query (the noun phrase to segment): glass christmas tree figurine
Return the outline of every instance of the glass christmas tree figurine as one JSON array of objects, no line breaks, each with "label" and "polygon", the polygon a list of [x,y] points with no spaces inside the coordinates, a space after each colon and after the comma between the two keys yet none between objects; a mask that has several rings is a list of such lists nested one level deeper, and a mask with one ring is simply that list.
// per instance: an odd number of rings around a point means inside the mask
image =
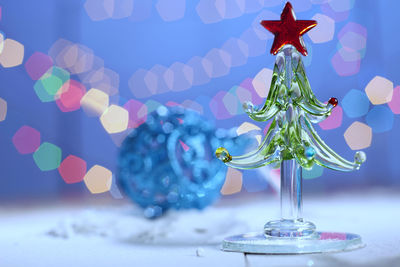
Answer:
[{"label": "glass christmas tree figurine", "polygon": [[313,128],[313,124],[321,122],[329,116],[332,110],[338,103],[337,98],[330,98],[326,104],[319,101],[312,92],[305,72],[300,53],[306,57],[307,51],[301,36],[318,24],[311,20],[296,20],[291,4],[287,2],[279,21],[262,21],[261,24],[275,35],[274,41],[271,52],[276,58],[270,89],[264,107],[257,108],[251,103],[244,103],[245,111],[251,119],[262,122],[273,119],[270,127],[261,145],[254,151],[242,156],[233,156],[224,148],[217,149],[216,154],[219,159],[232,168],[245,169],[252,169],[270,164],[281,169],[281,219],[265,223],[263,234],[247,234],[226,238],[223,243],[223,250],[252,253],[291,254],[336,251],[353,249],[363,246],[359,235],[344,233],[317,232],[314,224],[302,219],[302,168],[309,169],[315,164],[338,171],[349,171],[358,170],[360,166],[366,159],[365,152],[356,152],[353,162],[344,159],[326,145]]}]

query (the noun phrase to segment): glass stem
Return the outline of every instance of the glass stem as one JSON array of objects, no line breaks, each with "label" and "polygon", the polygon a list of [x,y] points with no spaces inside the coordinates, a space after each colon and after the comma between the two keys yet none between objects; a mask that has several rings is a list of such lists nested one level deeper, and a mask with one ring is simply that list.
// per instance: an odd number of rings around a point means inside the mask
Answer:
[{"label": "glass stem", "polygon": [[302,220],[302,169],[295,159],[290,160],[283,160],[281,163],[281,218],[284,220]]}]

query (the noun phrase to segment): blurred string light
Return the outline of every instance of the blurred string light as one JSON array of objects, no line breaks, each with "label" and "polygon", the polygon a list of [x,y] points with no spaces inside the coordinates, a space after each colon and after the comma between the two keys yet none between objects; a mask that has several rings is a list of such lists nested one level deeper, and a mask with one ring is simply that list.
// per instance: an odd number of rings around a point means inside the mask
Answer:
[{"label": "blurred string light", "polygon": [[[25,63],[26,71],[31,78],[36,81],[35,90],[43,102],[55,101],[62,112],[68,112],[82,108],[88,116],[97,116],[105,129],[113,137],[126,135],[125,131],[137,127],[146,121],[148,113],[154,110],[162,104],[150,99],[143,103],[133,99],[129,100],[121,107],[115,104],[119,97],[119,74],[105,67],[103,60],[96,56],[90,48],[60,38],[51,48],[48,55],[38,52],[34,53]],[[158,64],[147,70],[141,69],[134,73],[129,82],[129,86],[136,97],[143,98],[166,92],[187,90],[193,86],[207,83],[213,78],[227,75],[232,67],[244,65],[248,58],[264,54],[266,50],[265,40],[270,38],[267,32],[259,30],[259,17],[274,19],[278,15],[264,10],[254,21],[252,27],[243,32],[240,38],[230,38],[220,48],[213,48],[203,57],[195,56],[186,63],[175,62],[168,68]],[[372,132],[382,132],[392,129],[392,113],[399,114],[400,89],[394,90],[392,85],[393,96],[389,100],[390,90],[385,89],[383,98],[381,92],[376,95],[377,88],[389,88],[387,79],[376,76],[367,87],[370,94],[359,91],[346,95],[342,104],[343,110],[339,107],[335,109],[330,117],[319,126],[325,130],[337,128],[341,125],[343,112],[349,117],[359,117],[367,115],[366,120],[367,124],[355,122],[346,130],[344,137],[350,148],[355,150],[371,146]],[[240,85],[232,87],[228,92],[220,91],[209,101],[211,110],[217,119],[226,119],[242,113],[241,103],[249,100],[258,105],[262,103],[268,91],[272,69],[263,69],[253,78],[247,78]],[[338,39],[337,52],[332,59],[332,65],[339,75],[344,76],[352,75],[358,72],[360,63],[366,52],[367,31],[363,26],[349,21],[339,32]],[[335,28],[335,23],[347,19],[350,9],[354,6],[354,1],[332,0],[311,0],[312,4],[321,4],[321,11],[325,14],[317,14],[312,18],[318,20],[320,29],[308,34],[313,43],[331,42]],[[138,11],[152,9],[150,1],[145,4],[135,1],[135,7],[128,16],[129,6],[133,1],[125,0],[96,1],[104,4],[106,18],[116,19],[130,16],[134,19],[143,19],[151,13]],[[243,1],[238,0],[232,5],[223,7],[224,1],[220,1],[215,7],[222,19],[234,18],[243,12],[257,12],[267,5],[272,6],[281,4],[281,1],[247,1],[243,7]],[[78,158],[66,161],[65,166],[71,165],[77,171],[74,175],[59,171],[65,181],[82,181],[83,163]],[[0,37],[0,51],[15,51],[17,55],[5,56],[7,62],[15,64],[22,54],[21,65],[23,57],[23,46],[10,41],[11,46],[7,47]],[[165,1],[158,1],[155,7],[163,19],[172,21],[180,18],[179,12],[164,10]],[[202,114],[202,106],[195,101],[186,100],[180,104],[172,102],[166,104],[171,106],[178,105],[191,108]],[[38,159],[45,158],[49,155],[57,155],[56,148],[46,144]],[[94,193],[98,188],[112,190],[113,178],[110,183],[103,183],[98,187],[91,187]],[[318,177],[319,169],[314,169],[304,174],[307,179]],[[266,178],[272,184],[276,184],[275,171],[271,169]],[[121,119],[113,123],[113,116],[119,112],[124,114]],[[370,111],[368,99],[375,105],[388,104],[389,108],[382,106],[373,107]],[[39,142],[31,146],[30,150],[36,151],[40,144],[40,132]],[[52,164],[41,164],[47,168],[57,165],[55,160]],[[241,178],[241,186],[246,187],[246,179]],[[292,1],[294,6],[299,5],[304,1]],[[2,114],[2,104],[0,98],[0,122]],[[109,177],[109,173],[104,170],[103,177]],[[306,11],[312,5],[302,5]],[[79,79],[71,79],[71,75],[77,75]],[[235,181],[239,180],[238,175],[234,173]],[[125,11],[117,11],[121,7],[125,7]],[[93,1],[86,1],[85,8],[88,13],[86,4]],[[57,168],[64,166],[62,161]],[[354,106],[354,102],[361,103]],[[132,90],[135,85],[138,89]]]},{"label": "blurred string light", "polygon": [[69,155],[62,161],[62,152],[61,148],[54,144],[47,142],[41,143],[41,135],[39,131],[29,126],[25,125],[18,129],[12,138],[12,142],[17,150],[20,154],[31,154],[36,165],[41,171],[51,171],[57,169],[64,182],[68,184],[78,183],[84,181],[87,188],[92,194],[97,194],[107,192],[113,190],[111,194],[117,198],[122,198],[118,188],[115,183],[114,185],[112,172],[103,166],[95,165],[87,172],[87,165],[86,161],[79,157],[74,155]]},{"label": "blurred string light", "polygon": [[[175,61],[169,68],[158,64],[148,70],[142,69],[137,70],[131,77],[129,81],[129,87],[136,98],[144,98],[170,91],[181,91],[186,90],[194,86],[208,83],[211,79],[227,75],[231,68],[246,64],[248,58],[263,55],[266,51],[266,45],[265,41],[271,38],[270,34],[260,27],[259,23],[260,19],[278,19],[278,15],[267,10],[263,10],[254,20],[251,27],[244,31],[239,38],[230,38],[219,48],[213,48],[202,57],[196,56],[185,63]],[[332,65],[339,75],[345,76],[352,75],[358,72],[361,58],[365,55],[366,33],[365,28],[355,23],[349,22],[339,33],[338,51],[332,59]],[[225,19],[238,17],[248,12],[256,12],[265,7],[269,7],[281,4],[282,1],[254,1],[250,4],[244,1],[237,0],[232,2],[219,1],[201,0],[195,9],[204,23],[215,23]],[[354,5],[353,1],[333,0],[328,2],[320,1],[299,1],[293,1],[293,6],[301,11],[308,10],[314,4],[322,4],[327,14],[318,13],[314,17],[320,24],[318,29],[309,33],[310,39],[315,43],[320,43],[332,41],[335,30],[335,19],[328,15],[347,13]],[[311,56],[304,62],[308,66],[311,62]]]}]

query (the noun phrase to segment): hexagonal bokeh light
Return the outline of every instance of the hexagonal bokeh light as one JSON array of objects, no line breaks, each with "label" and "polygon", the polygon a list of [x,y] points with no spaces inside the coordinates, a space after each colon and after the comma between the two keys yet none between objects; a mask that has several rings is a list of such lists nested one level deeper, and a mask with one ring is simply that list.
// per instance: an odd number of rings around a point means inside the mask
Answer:
[{"label": "hexagonal bokeh light", "polygon": [[366,117],[366,121],[368,125],[372,128],[373,132],[378,133],[385,132],[391,130],[393,126],[394,120],[394,116],[391,110],[386,106],[380,105],[381,106],[376,106],[371,109],[368,113]]},{"label": "hexagonal bokeh light", "polygon": [[342,106],[345,113],[348,117],[353,118],[360,117],[366,115],[368,112],[370,104],[369,100],[365,93],[359,90],[353,89],[352,88],[345,96],[342,101]]},{"label": "hexagonal bokeh light", "polygon": [[33,80],[37,80],[41,78],[53,65],[53,61],[51,57],[46,54],[39,52],[35,52],[35,53],[31,55],[27,61],[25,63],[25,68],[28,74],[31,78]]},{"label": "hexagonal bokeh light", "polygon": [[145,81],[145,78],[149,71],[148,71],[144,69],[140,68],[131,76],[128,82],[129,88],[133,95],[137,98],[145,98],[150,96],[153,94],[149,88],[148,87]]},{"label": "hexagonal bokeh light", "polygon": [[263,68],[260,72],[259,71],[252,81],[252,84],[259,97],[264,98],[268,96],[270,84],[271,83],[273,71],[272,70],[267,68]]},{"label": "hexagonal bokeh light", "polygon": [[46,72],[34,85],[34,89],[37,95],[42,102],[49,102],[57,100],[57,94],[65,82],[69,80],[70,76],[69,72],[68,72],[61,68],[54,66]]},{"label": "hexagonal bokeh light", "polygon": [[69,112],[74,111],[79,109],[81,105],[81,100],[84,95],[85,95],[86,91],[86,89],[84,85],[79,82],[75,80],[68,80],[68,81],[64,83],[57,94],[58,94],[56,102],[58,106],[62,112]]},{"label": "hexagonal bokeh light", "polygon": [[191,87],[192,86],[193,76],[193,69],[185,64],[180,62],[175,62],[166,70],[163,76],[166,84],[171,91],[182,91],[187,89]]},{"label": "hexagonal bokeh light", "polygon": [[366,148],[370,146],[372,141],[372,131],[371,127],[361,122],[355,121],[348,128],[345,132],[344,135],[345,140],[349,147],[353,150],[357,150]]},{"label": "hexagonal bokeh light", "polygon": [[40,145],[38,149],[34,152],[33,157],[34,160],[39,169],[43,171],[48,171],[56,169],[60,166],[62,153],[60,148],[57,146],[53,144],[46,142],[45,142]]},{"label": "hexagonal bokeh light", "polygon": [[337,128],[341,126],[343,117],[343,110],[340,106],[336,106],[332,111],[330,116],[329,116],[323,121],[319,123],[319,126],[324,130],[329,130]]},{"label": "hexagonal bokeh light", "polygon": [[400,114],[400,86],[396,86],[398,87],[394,88],[393,93],[392,99],[388,104],[388,105],[394,114]]},{"label": "hexagonal bokeh light", "polygon": [[73,155],[70,155],[63,160],[58,168],[58,172],[59,172],[63,180],[68,184],[77,183],[83,181],[84,177],[86,173],[86,162],[82,159],[78,157]]},{"label": "hexagonal bokeh light", "polygon": [[98,165],[94,165],[86,174],[84,177],[84,182],[89,191],[93,194],[97,194],[106,192],[110,190],[112,183],[112,172],[106,168],[102,166]]},{"label": "hexagonal bokeh light", "polygon": [[211,61],[207,59],[196,56],[192,58],[187,62],[187,66],[191,67],[193,70],[193,85],[199,85],[204,84],[210,81],[213,66]]},{"label": "hexagonal bokeh light", "polygon": [[7,102],[2,98],[0,98],[0,122],[4,121],[6,119],[7,111]]},{"label": "hexagonal bokeh light", "polygon": [[173,5],[172,7],[171,5],[171,1],[169,0],[158,0],[155,6],[157,11],[162,19],[165,21],[173,21],[178,20],[184,17],[185,13],[186,5],[186,0],[174,0]]},{"label": "hexagonal bokeh light", "polygon": [[341,76],[350,76],[355,74],[359,72],[360,68],[361,61],[361,57],[359,53],[357,51],[349,50],[344,48],[340,48],[334,55],[331,60],[332,65],[337,74]]},{"label": "hexagonal bokeh light", "polygon": [[2,47],[3,45],[2,51],[0,54],[0,63],[4,68],[8,68],[17,66],[21,64],[22,64],[24,56],[24,46],[20,43],[19,42],[8,38],[2,42]]},{"label": "hexagonal bokeh light", "polygon": [[249,54],[248,49],[248,45],[243,41],[239,39],[235,38],[230,38],[223,44],[222,49],[223,50],[227,52],[231,57],[231,66],[233,67],[240,66],[246,64]]},{"label": "hexagonal bokeh light", "polygon": [[367,32],[366,28],[359,24],[353,22],[349,22],[339,31],[338,36],[339,41],[338,46],[338,50],[331,60],[334,68],[337,73],[341,76],[348,76],[353,75],[359,72],[360,68],[361,58],[363,58],[365,54]]},{"label": "hexagonal bokeh light", "polygon": [[[1,54],[4,48],[4,44],[5,36],[3,32],[1,30],[0,32],[0,54]],[[1,17],[0,18],[1,21]],[[1,16],[1,13],[0,15]]]},{"label": "hexagonal bokeh light", "polygon": [[229,167],[226,176],[225,182],[220,191],[222,195],[229,195],[237,193],[241,191],[242,187],[243,179],[243,175],[241,171]]},{"label": "hexagonal bokeh light", "polygon": [[127,110],[119,106],[115,105],[110,105],[105,111],[102,115],[101,114],[100,120],[104,128],[107,132],[111,134],[113,133],[117,133],[125,131],[128,127],[129,119],[129,114]]},{"label": "hexagonal bokeh light", "polygon": [[318,25],[319,26],[307,33],[313,43],[322,43],[327,42],[332,40],[334,35],[335,29],[335,23],[333,19],[323,14],[317,13],[312,18],[312,19],[317,21]]},{"label": "hexagonal bokeh light", "polygon": [[372,104],[377,105],[384,104],[389,102],[392,100],[393,92],[393,82],[383,77],[379,76],[375,76],[367,85],[365,89],[365,91],[368,97]]},{"label": "hexagonal bokeh light", "polygon": [[214,78],[220,77],[228,74],[230,70],[231,66],[231,55],[224,51],[225,50],[213,48],[208,52],[204,58],[212,63],[212,70],[211,77]]},{"label": "hexagonal bokeh light", "polygon": [[20,154],[28,154],[32,153],[36,151],[40,145],[41,141],[41,137],[40,132],[30,126],[24,125],[16,132],[12,138],[12,141],[15,147]]},{"label": "hexagonal bokeh light", "polygon": [[85,113],[89,116],[101,116],[107,108],[109,105],[109,97],[107,94],[100,90],[93,88],[92,88],[84,95],[80,101],[80,104]]},{"label": "hexagonal bokeh light", "polygon": [[249,132],[252,131],[261,131],[261,128],[256,125],[252,123],[247,122],[243,122],[236,130],[236,132],[238,136]]},{"label": "hexagonal bokeh light", "polygon": [[229,92],[223,91],[219,91],[211,100],[209,104],[211,110],[216,119],[220,120],[221,119],[227,119],[232,117],[232,116],[227,108],[223,103],[223,99],[225,98],[226,94],[230,94]]},{"label": "hexagonal bokeh light", "polygon": [[104,0],[86,0],[85,5],[84,3],[84,8],[90,19],[94,21],[99,21],[109,19],[120,19],[128,17],[132,14],[134,6],[134,0],[114,0],[110,1]]},{"label": "hexagonal bokeh light", "polygon": [[129,115],[128,129],[129,128],[137,128],[147,120],[148,109],[146,105],[136,100],[132,99],[125,103],[123,107],[128,111]]}]

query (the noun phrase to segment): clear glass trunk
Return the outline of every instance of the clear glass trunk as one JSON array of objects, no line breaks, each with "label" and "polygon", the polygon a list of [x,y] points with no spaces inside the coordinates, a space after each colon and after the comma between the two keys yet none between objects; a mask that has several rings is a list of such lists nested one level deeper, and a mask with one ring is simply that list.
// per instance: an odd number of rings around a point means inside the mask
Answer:
[{"label": "clear glass trunk", "polygon": [[268,236],[279,237],[303,237],[312,236],[315,232],[316,227],[313,223],[304,221],[302,217],[302,167],[297,163],[295,159],[283,160],[281,164],[281,219],[279,220],[267,222],[264,227],[264,234]]}]

